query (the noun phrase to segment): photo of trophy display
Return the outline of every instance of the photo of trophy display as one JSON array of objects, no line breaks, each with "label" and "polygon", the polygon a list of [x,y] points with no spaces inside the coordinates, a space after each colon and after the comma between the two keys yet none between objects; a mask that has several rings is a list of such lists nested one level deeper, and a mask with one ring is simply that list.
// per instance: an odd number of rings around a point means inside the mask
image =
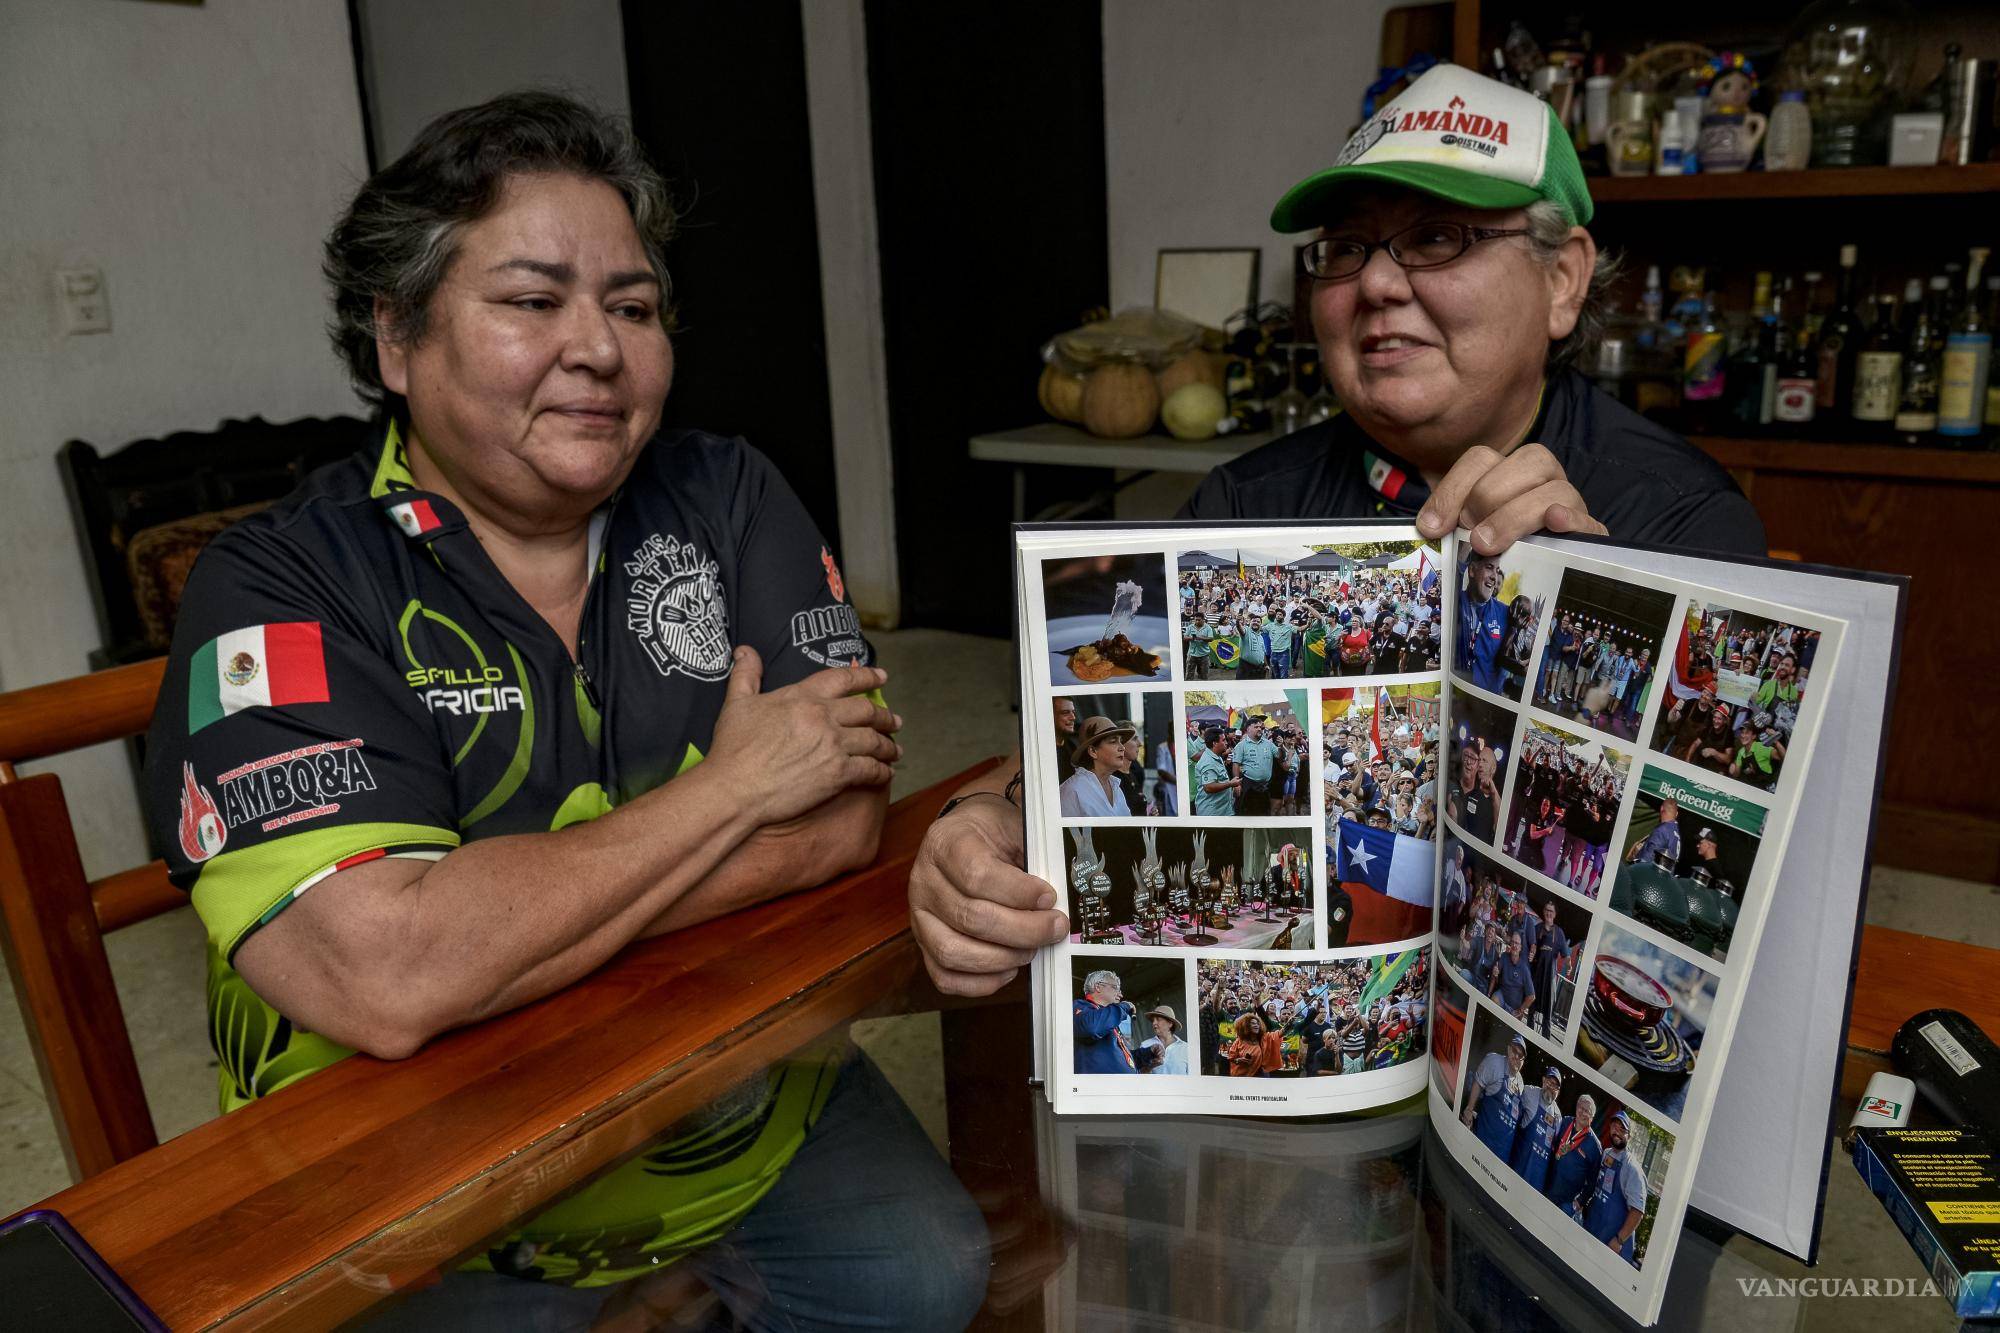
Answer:
[{"label": "photo of trophy display", "polygon": [[1088,830],[1079,830],[1077,836],[1078,853],[1071,865],[1071,885],[1084,941],[1091,943],[1123,942],[1123,935],[1109,925],[1108,900],[1112,882],[1105,868],[1105,859],[1095,853]]},{"label": "photo of trophy display", "polygon": [[1189,901],[1196,914],[1194,932],[1184,934],[1183,941],[1190,946],[1203,947],[1218,944],[1219,938],[1207,932],[1216,900],[1216,892],[1206,856],[1206,833],[1197,831],[1193,836],[1193,860],[1189,877]]},{"label": "photo of trophy display", "polygon": [[1287,848],[1287,853],[1279,856],[1272,874],[1279,884],[1279,905],[1290,921],[1297,922],[1304,907],[1303,879],[1294,849]]},{"label": "photo of trophy display", "polygon": [[1165,880],[1157,850],[1158,830],[1150,827],[1143,832],[1144,858],[1132,867],[1135,882],[1134,901],[1134,917],[1142,942],[1157,945],[1162,943],[1161,930],[1166,909]]},{"label": "photo of trophy display", "polygon": [[1260,914],[1254,919],[1263,924],[1277,924],[1279,919],[1273,912],[1273,896],[1276,890],[1273,876],[1267,873],[1256,877],[1251,882],[1251,897]]},{"label": "photo of trophy display", "polygon": [[1169,888],[1167,901],[1170,915],[1174,921],[1176,930],[1185,936],[1190,927],[1187,921],[1190,909],[1186,864],[1174,864],[1167,873]]}]

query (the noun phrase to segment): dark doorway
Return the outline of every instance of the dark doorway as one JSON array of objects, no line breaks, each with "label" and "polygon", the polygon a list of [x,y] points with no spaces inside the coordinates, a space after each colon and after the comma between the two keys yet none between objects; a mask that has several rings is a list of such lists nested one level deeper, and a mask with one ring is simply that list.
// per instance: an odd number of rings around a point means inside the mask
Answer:
[{"label": "dark doorway", "polygon": [[[1011,492],[1006,469],[967,457],[970,436],[1038,420],[1036,349],[1108,293],[1100,4],[1050,0],[1004,5],[965,5],[866,0],[865,9],[903,622],[1003,635],[1012,633]],[[1071,490],[1090,474],[1063,469]]]},{"label": "dark doorway", "polygon": [[626,0],[622,14],[634,130],[675,190],[685,214],[668,256],[680,322],[674,387],[666,403],[665,424],[742,436],[776,462],[830,543],[839,540],[800,0],[758,0],[725,4],[681,0]]}]

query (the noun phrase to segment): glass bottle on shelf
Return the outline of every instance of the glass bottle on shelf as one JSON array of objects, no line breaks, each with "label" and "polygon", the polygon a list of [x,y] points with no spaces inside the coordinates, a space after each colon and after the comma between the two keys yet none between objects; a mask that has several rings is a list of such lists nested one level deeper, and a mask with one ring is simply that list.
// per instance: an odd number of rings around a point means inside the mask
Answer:
[{"label": "glass bottle on shelf", "polygon": [[1816,391],[1816,418],[1825,426],[1837,425],[1847,405],[1862,327],[1854,305],[1854,272],[1857,256],[1857,246],[1844,244],[1839,251],[1840,270],[1837,302],[1833,311],[1819,326],[1815,340],[1817,356]]},{"label": "glass bottle on shelf", "polygon": [[1298,387],[1298,353],[1301,347],[1309,344],[1285,344],[1287,380],[1286,387],[1270,398],[1271,431],[1280,438],[1308,425],[1308,400]]},{"label": "glass bottle on shelf", "polygon": [[1815,416],[1817,380],[1817,366],[1810,340],[1801,322],[1799,327],[1790,326],[1781,315],[1776,322],[1777,339],[1780,348],[1773,411],[1773,424],[1782,432],[1800,435],[1806,434]]},{"label": "glass bottle on shelf", "polygon": [[1923,284],[1912,278],[1905,290],[1912,316],[1904,347],[1903,384],[1893,426],[1904,444],[1925,444],[1936,428],[1939,384],[1939,358],[1936,346],[1935,292],[1931,301],[1922,300]]},{"label": "glass bottle on shelf", "polygon": [[[1662,319],[1664,308],[1664,297],[1659,266],[1655,264],[1648,267],[1639,303],[1641,320],[1644,327],[1653,331],[1653,337],[1657,337],[1657,331]],[[1642,345],[1650,347],[1653,339],[1642,334]]]},{"label": "glass bottle on shelf", "polygon": [[1942,360],[1937,431],[1955,443],[1965,443],[1977,437],[1984,428],[1985,397],[1992,353],[1992,328],[1983,305],[1982,269],[1990,252],[1985,246],[1970,249],[1965,284],[1965,295],[1951,318]]},{"label": "glass bottle on shelf", "polygon": [[1781,93],[1769,120],[1768,135],[1764,150],[1766,171],[1799,170],[1809,166],[1812,141],[1812,121],[1803,89],[1790,89]]},{"label": "glass bottle on shelf", "polygon": [[1804,287],[1799,297],[1800,303],[1794,312],[1798,328],[1808,343],[1815,338],[1825,314],[1820,301],[1820,287],[1823,277],[1821,271],[1809,270],[1803,276]]},{"label": "glass bottle on shelf", "polygon": [[1743,343],[1732,358],[1727,371],[1727,394],[1731,405],[1730,416],[1736,425],[1752,428],[1753,433],[1768,427],[1772,420],[1777,368],[1774,352],[1773,329],[1773,286],[1771,272],[1761,271],[1756,274],[1751,318]]},{"label": "glass bottle on shelf", "polygon": [[[1990,358],[1986,396],[1984,424],[1989,435],[2000,430],[2000,376],[1992,375]],[[1986,279],[1989,328],[2000,326],[2000,275],[1989,275]]]},{"label": "glass bottle on shelf", "polygon": [[1726,383],[1724,327],[1718,315],[1714,292],[1706,292],[1703,297],[1699,318],[1687,331],[1683,367],[1683,402],[1688,412],[1692,429],[1703,430],[1711,425]]},{"label": "glass bottle on shelf", "polygon": [[1878,434],[1892,423],[1900,400],[1903,357],[1903,342],[1897,318],[1897,302],[1894,296],[1877,296],[1874,321],[1856,357],[1851,414],[1859,430]]}]

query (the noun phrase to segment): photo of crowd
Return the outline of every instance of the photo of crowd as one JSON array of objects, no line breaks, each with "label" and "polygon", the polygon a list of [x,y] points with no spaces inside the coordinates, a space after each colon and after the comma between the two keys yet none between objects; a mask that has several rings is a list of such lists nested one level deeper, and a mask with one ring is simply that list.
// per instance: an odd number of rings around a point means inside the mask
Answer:
[{"label": "photo of crowd", "polygon": [[1583,736],[1531,718],[1523,736],[1520,759],[1513,779],[1514,793],[1508,817],[1504,850],[1513,859],[1581,895],[1595,899],[1602,883],[1609,847],[1631,765],[1631,757],[1592,736]]},{"label": "photo of crowd", "polygon": [[1052,686],[1087,685],[1134,677],[1166,682],[1171,679],[1169,609],[1164,555],[1156,553],[1095,556],[1043,561],[1042,572],[1050,679]]},{"label": "photo of crowd", "polygon": [[1439,934],[1445,948],[1457,942],[1452,964],[1469,987],[1508,1012],[1530,1029],[1553,1039],[1567,1032],[1573,1012],[1578,973],[1590,922],[1588,910],[1480,854],[1475,848],[1450,837],[1446,838]]},{"label": "photo of crowd", "polygon": [[1658,673],[1660,648],[1677,603],[1673,593],[1617,581],[1585,570],[1566,568],[1537,671],[1534,704],[1541,709],[1629,741],[1636,741],[1640,719]]},{"label": "photo of crowd", "polygon": [[1565,1065],[1552,1051],[1518,1033],[1490,1011],[1482,1009],[1474,1016],[1460,1120],[1503,1169],[1511,1171],[1542,1197],[1557,1216],[1574,1223],[1636,1268],[1642,1268],[1676,1141],[1672,1133],[1614,1093]]},{"label": "photo of crowd", "polygon": [[1191,813],[1204,817],[1297,817],[1311,814],[1310,738],[1305,722],[1306,691],[1266,688],[1260,690],[1190,691],[1184,696],[1185,715],[1182,732]]},{"label": "photo of crowd", "polygon": [[1425,1055],[1430,950],[1420,947],[1370,958],[1295,964],[1232,959],[1202,960],[1197,963],[1198,1025],[1200,1036],[1200,1073],[1239,1077],[1288,1077],[1348,1074],[1393,1067]]},{"label": "photo of crowd", "polygon": [[1194,1070],[1181,1014],[1185,1012],[1185,974],[1179,959],[1074,953],[1070,957],[1073,1013],[1073,1071],[1078,1074],[1188,1074]]},{"label": "photo of crowd", "polygon": [[1132,692],[1056,696],[1051,702],[1054,760],[1061,818],[1134,818],[1175,814],[1176,802],[1170,740],[1174,705],[1168,692]]},{"label": "photo of crowd", "polygon": [[1761,805],[1647,765],[1640,774],[1639,790],[1608,903],[1614,910],[1668,937],[1691,945],[1719,961],[1726,960],[1746,888],[1758,854],[1767,813]]},{"label": "photo of crowd", "polygon": [[1441,969],[1436,976],[1433,993],[1434,1006],[1431,1028],[1433,1079],[1445,1105],[1455,1107],[1458,1103],[1458,1087],[1468,1023],[1469,999],[1463,989],[1453,981],[1449,969]]},{"label": "photo of crowd", "polygon": [[1680,1120],[1719,986],[1716,975],[1613,923],[1607,923],[1590,965],[1576,1049],[1577,1058],[1669,1120]]},{"label": "photo of crowd", "polygon": [[1516,722],[1513,712],[1455,688],[1450,701],[1452,735],[1442,812],[1465,833],[1490,844],[1496,841],[1507,758]]},{"label": "photo of crowd", "polygon": [[1468,543],[1461,547],[1460,590],[1454,636],[1452,670],[1462,681],[1519,703],[1530,670],[1535,640],[1551,595],[1544,566],[1529,547],[1517,547],[1502,556],[1481,555]]},{"label": "photo of crowd", "polygon": [[1655,723],[1650,748],[1701,768],[1766,791],[1776,787],[1811,672],[1821,633],[1713,604],[1689,604],[1667,677],[1668,695]]},{"label": "photo of crowd", "polygon": [[1395,542],[1270,549],[1189,550],[1178,555],[1182,667],[1188,681],[1281,679],[1398,674],[1437,669],[1441,650],[1440,586],[1434,550],[1420,543]]},{"label": "photo of crowd", "polygon": [[1437,819],[1436,747],[1440,735],[1439,684],[1427,683],[1327,689],[1321,692],[1323,783],[1329,838],[1340,820],[1354,821],[1417,838],[1434,838]]},{"label": "photo of crowd", "polygon": [[1314,947],[1313,876],[1310,853],[1311,828],[1225,827],[1198,829],[1168,826],[1103,825],[1066,827],[1063,832],[1072,943],[1305,950]]}]

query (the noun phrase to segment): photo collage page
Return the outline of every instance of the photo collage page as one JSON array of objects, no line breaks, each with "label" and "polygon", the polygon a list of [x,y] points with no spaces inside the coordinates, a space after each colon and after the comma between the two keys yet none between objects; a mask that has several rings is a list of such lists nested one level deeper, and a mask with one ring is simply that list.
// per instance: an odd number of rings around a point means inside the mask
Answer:
[{"label": "photo collage page", "polygon": [[1640,1309],[1670,1260],[1727,1041],[1743,991],[1818,719],[1814,673],[1832,670],[1841,622],[1627,572],[1525,542],[1489,558],[1459,536],[1443,613],[1449,618],[1443,792],[1436,808],[1443,858],[1438,896],[1434,1118],[1488,1185],[1546,1244],[1581,1255]]},{"label": "photo collage page", "polygon": [[1024,700],[1024,757],[1028,767],[1030,869],[1056,886],[1073,933],[1039,964],[1066,973],[1068,1016],[1049,1010],[1045,1036],[1059,1109],[1223,1110],[1271,1114],[1380,1104],[1421,1090],[1427,1053],[1441,781],[1444,573],[1440,552],[1405,526],[1294,526],[1064,535],[1040,551],[1022,541]]}]

